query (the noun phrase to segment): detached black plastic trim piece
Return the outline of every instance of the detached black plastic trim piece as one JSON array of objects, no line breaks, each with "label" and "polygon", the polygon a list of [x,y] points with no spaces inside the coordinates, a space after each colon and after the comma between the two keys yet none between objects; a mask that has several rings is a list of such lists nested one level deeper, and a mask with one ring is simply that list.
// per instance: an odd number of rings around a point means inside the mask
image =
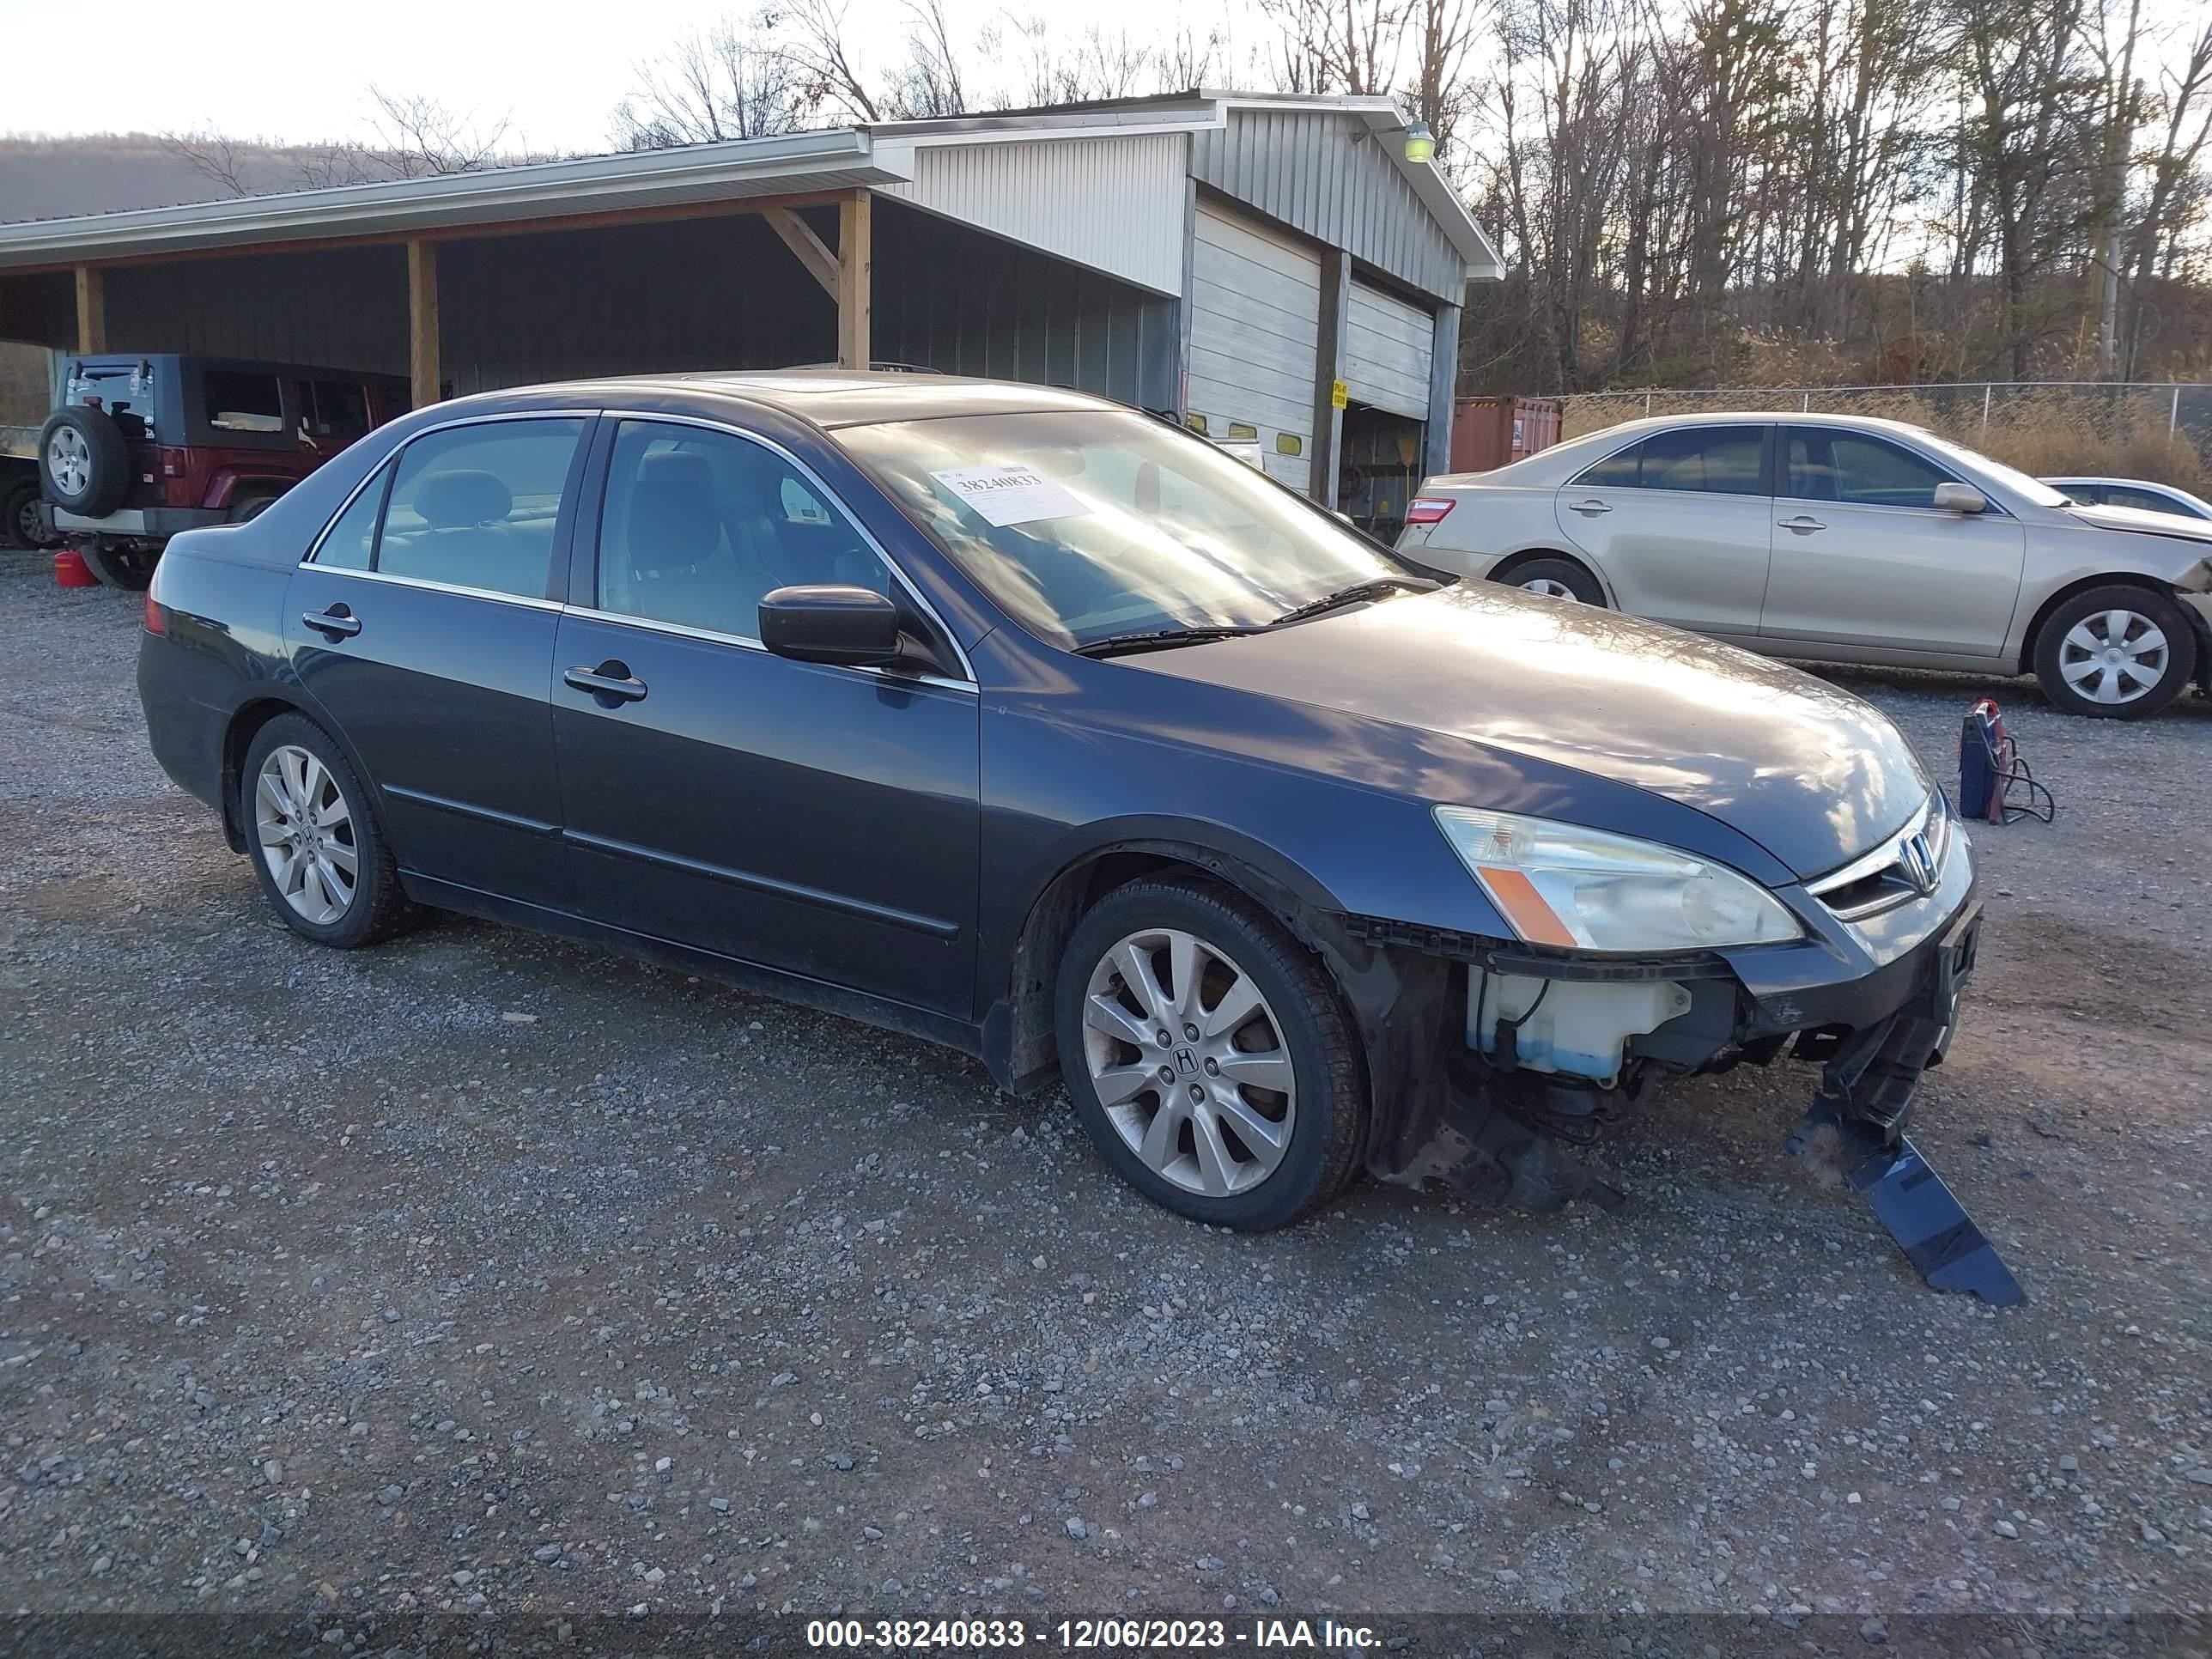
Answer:
[{"label": "detached black plastic trim piece", "polygon": [[1367,915],[1346,915],[1342,921],[1350,938],[1377,945],[1399,946],[1450,959],[1472,963],[1497,973],[1595,982],[1645,981],[1657,980],[1687,981],[1733,978],[1733,971],[1721,957],[1705,952],[1672,957],[1595,958]]}]

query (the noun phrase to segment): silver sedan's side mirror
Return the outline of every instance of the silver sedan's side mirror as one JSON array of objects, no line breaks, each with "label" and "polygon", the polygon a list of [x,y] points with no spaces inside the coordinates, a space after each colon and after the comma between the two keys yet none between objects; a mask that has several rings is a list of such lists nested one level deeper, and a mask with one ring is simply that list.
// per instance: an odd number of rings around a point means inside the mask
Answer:
[{"label": "silver sedan's side mirror", "polygon": [[1987,510],[1990,502],[1983,492],[1972,485],[1955,482],[1946,482],[1935,486],[1932,504],[1936,509],[1966,514],[1980,514]]}]

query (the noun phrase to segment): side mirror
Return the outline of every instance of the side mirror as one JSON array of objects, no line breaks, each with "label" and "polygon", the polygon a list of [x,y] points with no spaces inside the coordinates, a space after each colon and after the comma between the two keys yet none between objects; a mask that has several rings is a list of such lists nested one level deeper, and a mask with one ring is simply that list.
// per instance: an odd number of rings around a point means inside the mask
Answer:
[{"label": "side mirror", "polygon": [[1986,511],[1990,503],[1983,492],[1971,485],[1953,481],[1936,484],[1933,493],[1932,505],[1936,509],[1966,514],[1975,514]]},{"label": "side mirror", "polygon": [[798,660],[853,666],[885,666],[898,661],[902,654],[901,617],[892,600],[872,590],[853,586],[811,585],[779,587],[763,596],[758,608],[759,635],[770,652]]}]

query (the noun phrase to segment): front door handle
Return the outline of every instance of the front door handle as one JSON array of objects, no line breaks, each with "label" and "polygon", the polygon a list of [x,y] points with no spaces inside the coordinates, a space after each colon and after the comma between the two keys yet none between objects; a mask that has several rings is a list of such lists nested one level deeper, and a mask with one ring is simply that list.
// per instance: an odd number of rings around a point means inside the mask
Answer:
[{"label": "front door handle", "polygon": [[347,606],[342,603],[334,604],[325,611],[303,613],[301,620],[309,628],[322,633],[332,640],[356,635],[362,631],[362,623],[351,614]]},{"label": "front door handle", "polygon": [[633,677],[625,664],[611,659],[593,668],[571,667],[563,673],[566,684],[592,694],[607,708],[621,702],[633,702],[645,698],[647,690],[645,684]]},{"label": "front door handle", "polygon": [[1602,501],[1594,499],[1571,504],[1571,509],[1586,517],[1595,517],[1608,513],[1613,509]]},{"label": "front door handle", "polygon": [[1806,535],[1825,529],[1824,522],[1806,514],[1801,514],[1792,519],[1778,521],[1778,526],[1790,530],[1797,535]]}]

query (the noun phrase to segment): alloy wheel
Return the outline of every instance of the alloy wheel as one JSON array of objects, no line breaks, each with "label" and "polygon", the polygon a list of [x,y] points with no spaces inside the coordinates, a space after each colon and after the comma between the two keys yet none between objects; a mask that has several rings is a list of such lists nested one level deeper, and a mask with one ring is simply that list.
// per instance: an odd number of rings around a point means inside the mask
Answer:
[{"label": "alloy wheel", "polygon": [[40,510],[40,498],[33,493],[25,495],[16,507],[15,524],[10,528],[16,544],[26,548],[38,548],[45,543],[45,533]]},{"label": "alloy wheel", "polygon": [[2112,609],[2085,616],[2063,635],[2058,655],[2058,672],[2069,687],[2089,702],[2114,706],[2129,704],[2148,694],[2162,680],[2171,663],[2171,647],[2164,632],[2152,618],[2127,609]]},{"label": "alloy wheel", "polygon": [[328,768],[312,751],[287,744],[271,750],[259,770],[255,790],[256,832],[260,852],[279,894],[297,915],[310,923],[326,926],[343,918],[353,900],[358,879],[358,854],[351,810]]},{"label": "alloy wheel", "polygon": [[90,449],[82,434],[69,426],[59,426],[52,433],[47,447],[48,470],[61,489],[71,497],[81,494],[88,485],[91,466]]},{"label": "alloy wheel", "polygon": [[1535,577],[1518,584],[1523,590],[1573,602],[1579,602],[1578,597],[1570,586],[1559,580],[1548,577]]},{"label": "alloy wheel", "polygon": [[1084,1011],[1085,1059],[1096,1097],[1118,1135],[1150,1170],[1177,1187],[1210,1198],[1249,1191],[1274,1173],[1290,1147],[1296,1126],[1297,1077],[1281,1026],[1255,982],[1226,955],[1189,932],[1161,927],[1131,933],[1106,953],[1089,976]]}]

